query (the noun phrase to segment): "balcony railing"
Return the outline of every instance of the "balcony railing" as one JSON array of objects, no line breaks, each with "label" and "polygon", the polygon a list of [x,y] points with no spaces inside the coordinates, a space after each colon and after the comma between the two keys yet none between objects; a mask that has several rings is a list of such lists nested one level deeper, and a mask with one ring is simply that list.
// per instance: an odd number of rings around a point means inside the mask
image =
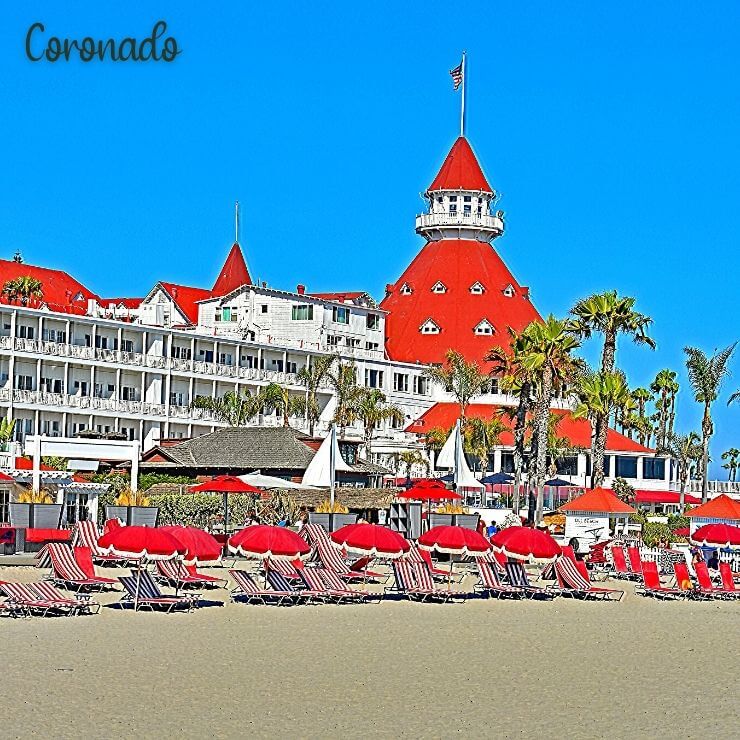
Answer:
[{"label": "balcony railing", "polygon": [[500,217],[488,215],[480,215],[472,213],[436,213],[422,214],[416,217],[416,229],[430,228],[444,226],[470,226],[484,228],[492,231],[503,232],[504,228],[503,220]]}]

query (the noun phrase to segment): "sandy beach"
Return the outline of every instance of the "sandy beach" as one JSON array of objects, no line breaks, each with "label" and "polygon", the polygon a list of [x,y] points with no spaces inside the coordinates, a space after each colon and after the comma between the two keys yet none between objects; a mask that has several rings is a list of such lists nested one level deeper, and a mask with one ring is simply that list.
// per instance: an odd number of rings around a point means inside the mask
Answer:
[{"label": "sandy beach", "polygon": [[[87,737],[190,737],[301,736],[445,737],[455,735],[506,737],[736,737],[739,702],[736,689],[740,650],[740,603],[661,603],[634,595],[630,584],[619,585],[629,591],[622,603],[608,604],[559,599],[550,602],[475,600],[460,604],[440,605],[389,601],[378,605],[275,608],[231,604],[202,608],[190,614],[137,613],[105,608],[95,617],[2,620],[5,660],[3,737]],[[41,573],[33,568],[3,568],[0,578],[35,581]],[[208,591],[214,602],[223,602],[226,591]],[[101,595],[101,603],[117,602],[118,593]]]}]

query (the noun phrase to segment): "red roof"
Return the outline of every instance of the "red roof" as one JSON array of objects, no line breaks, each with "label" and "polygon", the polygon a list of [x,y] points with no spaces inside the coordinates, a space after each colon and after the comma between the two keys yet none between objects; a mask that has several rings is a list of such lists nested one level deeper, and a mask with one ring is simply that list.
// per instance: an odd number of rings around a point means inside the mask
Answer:
[{"label": "red roof", "polygon": [[[635,490],[635,502],[638,504],[680,504],[680,494],[675,491]],[[701,503],[701,498],[688,494],[685,495],[685,503],[693,505]]]},{"label": "red roof", "polygon": [[232,292],[243,285],[251,285],[252,281],[239,243],[234,243],[220,272],[214,284],[211,292],[213,296],[222,296]]},{"label": "red roof", "polygon": [[329,292],[309,293],[310,296],[324,300],[340,302],[356,300],[364,296],[369,295],[364,291],[345,291],[341,292]]},{"label": "red roof", "polygon": [[[459,415],[459,404],[452,402],[438,402],[405,429],[409,432],[423,434],[434,428],[448,430],[453,427]],[[568,410],[552,409],[554,413],[561,417],[557,429],[557,434],[567,438],[572,446],[588,449],[591,445],[591,423],[586,419],[574,419]],[[612,452],[626,452],[651,453],[654,452],[610,428],[607,434],[607,451]],[[500,407],[492,404],[469,404],[466,413],[467,418],[492,419]],[[504,431],[500,437],[502,446],[513,446],[514,442],[512,432]],[[500,418],[505,425],[511,427],[511,422],[504,414]]]},{"label": "red roof", "polygon": [[198,316],[198,309],[197,302],[211,298],[212,294],[210,290],[180,285],[172,283],[160,282],[159,284],[170,296],[176,305],[186,317],[191,324],[197,324]]},{"label": "red roof", "polygon": [[[50,269],[7,260],[0,260],[0,285],[11,279],[28,276],[38,279],[42,284],[43,297],[41,301],[35,300],[28,303],[30,307],[37,308],[46,304],[50,310],[66,313],[85,313],[87,309],[87,300],[99,298],[83,285],[64,271]],[[0,302],[7,303],[7,298],[0,296]]]},{"label": "red roof", "polygon": [[576,511],[609,513],[618,514],[629,514],[636,513],[636,510],[621,500],[610,490],[602,488],[598,488],[589,490],[559,508],[560,512],[572,512]]},{"label": "red roof", "polygon": [[699,506],[687,513],[687,517],[697,517],[713,519],[740,520],[740,503],[725,494],[721,494],[704,504]]},{"label": "red roof", "polygon": [[10,476],[2,472],[0,472],[0,482],[15,482],[13,478]]},{"label": "red roof", "polygon": [[486,179],[474,153],[467,139],[461,136],[456,140],[436,177],[430,186],[429,191],[458,189],[480,191],[491,193],[493,191]]},{"label": "red roof", "polygon": [[129,309],[134,309],[138,308],[144,299],[142,298],[101,298],[99,301],[100,305],[106,308],[110,305],[119,306]]},{"label": "red roof", "polygon": [[[496,251],[488,243],[468,240],[444,239],[426,244],[388,292],[379,307],[389,312],[386,322],[387,351],[391,359],[408,362],[441,363],[447,350],[452,348],[462,353],[467,360],[480,362],[491,347],[497,344],[508,345],[508,326],[518,331],[541,318],[529,299],[527,289],[519,285]],[[476,335],[473,330],[484,318],[493,326],[494,335]],[[436,334],[422,334],[420,328],[430,318],[441,330]],[[483,287],[483,294],[471,293],[471,289],[477,282]],[[432,288],[439,282],[444,286],[444,292],[433,292]],[[412,291],[409,295],[401,292],[404,285]]]}]

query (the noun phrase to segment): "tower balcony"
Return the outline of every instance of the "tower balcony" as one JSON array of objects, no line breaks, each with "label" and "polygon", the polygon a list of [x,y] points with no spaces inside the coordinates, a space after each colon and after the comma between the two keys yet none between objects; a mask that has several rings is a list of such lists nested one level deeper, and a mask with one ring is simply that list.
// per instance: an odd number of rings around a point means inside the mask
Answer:
[{"label": "tower balcony", "polygon": [[422,214],[416,217],[416,232],[430,240],[437,240],[445,238],[466,238],[481,241],[490,241],[503,233],[504,227],[502,212],[494,216],[460,212],[454,213],[445,212]]}]

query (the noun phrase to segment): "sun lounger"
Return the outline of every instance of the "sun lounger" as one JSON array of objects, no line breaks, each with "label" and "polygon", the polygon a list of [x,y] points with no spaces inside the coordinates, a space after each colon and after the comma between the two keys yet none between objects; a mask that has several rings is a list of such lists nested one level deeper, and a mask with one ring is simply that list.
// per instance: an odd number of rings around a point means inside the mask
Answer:
[{"label": "sun lounger", "polygon": [[323,602],[326,600],[322,593],[311,590],[296,587],[289,583],[287,579],[280,573],[274,570],[268,570],[266,573],[266,578],[271,587],[277,591],[281,591],[291,593],[296,600],[303,600],[309,602]]},{"label": "sun lounger", "polygon": [[622,590],[609,589],[593,586],[590,582],[587,571],[585,575],[578,567],[579,563],[567,556],[563,555],[555,561],[554,566],[561,595],[588,599],[611,600],[620,601],[624,594]]},{"label": "sun lounger", "polygon": [[0,616],[7,616],[15,618],[19,617],[30,616],[27,610],[23,607],[9,600],[5,601],[0,601]]},{"label": "sun lounger", "polygon": [[116,555],[111,555],[103,553],[98,546],[98,540],[100,536],[96,522],[92,520],[78,521],[75,526],[71,545],[74,547],[87,547],[91,550],[93,559],[101,564],[110,565],[119,565],[126,564],[127,560]]},{"label": "sun lounger", "polygon": [[75,561],[87,578],[99,582],[102,589],[107,585],[112,587],[118,584],[118,580],[98,575],[96,571],[92,556],[92,552],[90,548],[82,546],[77,546],[72,550]]},{"label": "sun lounger", "polygon": [[100,609],[100,604],[90,600],[90,595],[80,595],[76,597],[63,593],[54,585],[47,581],[45,582],[36,582],[27,584],[30,590],[36,594],[40,598],[70,609],[73,614],[97,614]]},{"label": "sun lounger", "polygon": [[631,546],[627,548],[628,565],[631,572],[635,578],[639,579],[642,569],[642,563],[639,548],[635,546]]},{"label": "sun lounger", "polygon": [[410,599],[422,601],[450,601],[461,595],[446,589],[440,589],[436,587],[425,563],[415,563],[405,559],[397,559],[393,564],[396,587],[397,591]]},{"label": "sun lounger", "polygon": [[[694,565],[694,567],[698,583],[698,591],[712,598],[725,599],[735,598],[738,592],[734,591],[734,583],[733,590],[729,592],[724,587],[717,587],[713,584],[706,562],[699,562]],[[685,562],[683,567],[686,568]]]},{"label": "sun lounger", "polygon": [[100,577],[96,575],[90,576],[81,568],[75,557],[75,552],[67,545],[63,543],[49,543],[45,548],[50,559],[52,571],[50,577],[53,582],[68,587],[78,589],[101,589],[116,583],[111,579]]},{"label": "sun lounger", "polygon": [[689,572],[685,559],[680,562],[673,562],[673,568],[676,586],[676,589],[682,592],[688,598],[712,598],[709,594],[702,589],[695,586]]},{"label": "sun lounger", "polygon": [[480,582],[475,588],[480,592],[488,596],[492,596],[496,598],[510,597],[519,598],[525,595],[524,589],[512,585],[504,584],[500,581],[497,565],[492,562],[485,561],[481,558],[476,558],[476,564],[480,577]]},{"label": "sun lounger", "polygon": [[332,574],[340,582],[332,581],[333,585],[329,585],[329,581],[321,575],[331,573],[326,568],[305,568],[300,571],[300,576],[308,591],[319,595],[328,601],[339,604],[353,602],[357,603],[363,601],[365,597],[360,593],[350,589],[343,583],[336,574]]},{"label": "sun lounger", "polygon": [[277,606],[295,604],[297,595],[291,591],[278,591],[272,588],[261,588],[248,572],[232,569],[228,571],[237,586],[230,593],[231,601],[239,601],[244,603],[265,605],[272,604]]},{"label": "sun lounger", "polygon": [[319,541],[316,546],[316,551],[318,559],[323,567],[333,571],[340,577],[346,581],[373,580],[386,579],[385,574],[372,571],[364,571],[360,572],[351,570],[341,555],[337,547],[328,540],[324,541]]},{"label": "sun lounger", "polygon": [[73,613],[73,609],[68,606],[62,605],[41,597],[26,584],[0,581],[0,591],[6,595],[11,605],[21,609],[26,613],[31,614],[37,614],[42,616],[66,614],[68,615]]},{"label": "sun lounger", "polygon": [[560,589],[553,587],[544,588],[532,586],[529,581],[524,565],[520,562],[507,562],[505,566],[508,582],[512,585],[523,589],[527,597],[532,598],[549,599],[559,594]]},{"label": "sun lounger", "polygon": [[304,568],[303,563],[299,560],[294,561],[280,560],[263,560],[263,569],[266,573],[267,570],[274,570],[280,573],[287,579],[292,582],[300,580],[300,576],[299,569]]},{"label": "sun lounger", "polygon": [[645,561],[642,563],[643,585],[636,586],[635,592],[645,596],[651,596],[663,599],[674,599],[686,596],[686,592],[678,589],[665,587],[661,584],[657,564],[651,561]]},{"label": "sun lounger", "polygon": [[632,580],[634,580],[639,577],[628,567],[623,546],[615,546],[617,545],[611,547],[611,554],[614,568],[608,574],[616,578],[622,578]]},{"label": "sun lounger", "polygon": [[[119,580],[124,587],[125,592],[121,600],[122,604],[133,602],[138,604],[136,608],[140,609],[147,608],[153,611],[159,609],[169,612],[178,609],[192,610],[198,603],[198,595],[167,595],[163,594],[148,571],[144,570],[128,576],[119,576]],[[137,581],[138,583],[138,597],[137,594]]]},{"label": "sun lounger", "polygon": [[734,576],[730,564],[726,562],[720,562],[719,566],[719,570],[722,582],[723,592],[729,597],[737,598],[740,597],[740,591],[735,587]]},{"label": "sun lounger", "polygon": [[172,585],[178,588],[184,588],[188,586],[203,587],[208,584],[225,583],[225,579],[223,579],[199,573],[193,566],[187,566],[180,560],[173,559],[166,561],[157,561],[156,564],[157,579],[167,584]]}]

